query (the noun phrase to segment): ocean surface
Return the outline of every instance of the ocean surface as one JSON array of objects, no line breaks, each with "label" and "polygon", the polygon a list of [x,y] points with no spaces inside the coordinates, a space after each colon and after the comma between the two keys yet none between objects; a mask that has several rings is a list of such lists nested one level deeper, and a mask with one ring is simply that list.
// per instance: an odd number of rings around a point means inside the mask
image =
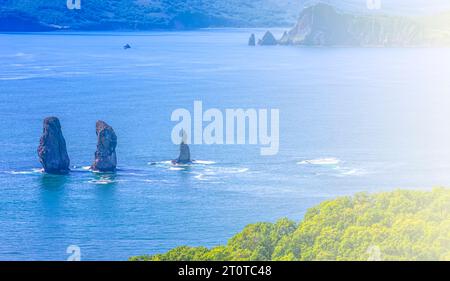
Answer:
[{"label": "ocean surface", "polygon": [[[379,192],[398,188],[429,189],[435,186],[450,186],[450,50],[413,48],[350,48],[248,47],[247,40],[252,31],[260,38],[265,30],[231,29],[207,29],[187,32],[0,34],[0,260],[65,260],[70,256],[66,251],[71,244],[81,248],[81,260],[124,260],[134,255],[159,253],[179,245],[212,246],[222,244],[248,224],[261,221],[273,222],[283,216],[300,222],[307,209],[326,199],[363,192]],[[171,130],[176,123],[170,120],[173,111],[181,107],[192,111],[195,100],[203,102],[204,109],[280,109],[280,150],[276,156],[260,156],[260,145],[191,145],[192,157],[198,161],[188,167],[174,167],[168,162],[178,156],[178,147],[171,142]],[[43,174],[36,153],[43,121],[48,116],[60,117],[73,171],[67,176],[55,176]],[[104,120],[114,127],[118,137],[118,170],[116,174],[98,174],[87,170],[93,161],[96,145],[95,124],[96,120]],[[128,43],[133,47],[127,51],[121,47]]]}]

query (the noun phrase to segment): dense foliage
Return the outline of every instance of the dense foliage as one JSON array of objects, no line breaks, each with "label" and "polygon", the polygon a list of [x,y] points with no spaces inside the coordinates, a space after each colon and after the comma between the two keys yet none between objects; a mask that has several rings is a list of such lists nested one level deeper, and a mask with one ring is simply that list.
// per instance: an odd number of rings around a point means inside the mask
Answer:
[{"label": "dense foliage", "polygon": [[439,188],[432,191],[396,191],[369,195],[365,193],[358,194],[353,197],[344,197],[324,202],[313,208],[309,209],[303,221],[297,224],[284,218],[275,223],[258,223],[247,226],[243,231],[231,238],[226,246],[220,246],[209,249],[202,247],[179,247],[162,254],[134,257],[130,260],[150,260],[154,261],[173,260],[347,260],[450,260],[450,189]]},{"label": "dense foliage", "polygon": [[97,29],[95,30],[132,29],[179,29],[205,27],[244,26],[288,26],[294,23],[302,7],[300,2],[296,0],[224,0],[123,0],[119,1],[109,0],[81,0],[81,10],[69,10],[66,6],[67,0],[0,0],[0,30],[16,29],[20,28],[24,30],[43,29],[47,27],[56,27],[82,30]]}]

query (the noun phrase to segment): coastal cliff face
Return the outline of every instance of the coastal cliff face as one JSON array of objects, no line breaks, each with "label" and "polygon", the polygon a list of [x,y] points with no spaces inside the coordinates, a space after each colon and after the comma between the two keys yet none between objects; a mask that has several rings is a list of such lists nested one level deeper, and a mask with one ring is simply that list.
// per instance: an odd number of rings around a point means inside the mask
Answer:
[{"label": "coastal cliff face", "polygon": [[[401,16],[350,14],[336,10],[334,7],[326,4],[318,4],[306,8],[302,11],[295,26],[279,40],[279,44],[290,45],[331,46],[417,46],[422,45],[445,44],[450,42],[448,34],[444,33],[438,33],[434,30],[427,28],[427,23],[432,21],[432,17],[407,17]],[[448,28],[443,25],[443,29]]]}]

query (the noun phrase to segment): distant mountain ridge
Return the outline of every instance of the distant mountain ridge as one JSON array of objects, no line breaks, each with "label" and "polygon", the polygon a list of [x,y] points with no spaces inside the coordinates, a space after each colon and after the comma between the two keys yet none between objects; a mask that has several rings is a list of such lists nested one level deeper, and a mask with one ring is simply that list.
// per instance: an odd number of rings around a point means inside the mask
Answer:
[{"label": "distant mountain ridge", "polygon": [[40,31],[60,29],[81,30],[136,30],[159,29],[185,29],[209,27],[250,27],[273,26],[288,26],[294,24],[303,3],[298,0],[179,0],[123,0],[119,1],[109,0],[81,0],[81,10],[68,10],[65,0],[0,0],[0,31]]},{"label": "distant mountain ridge", "polygon": [[[119,0],[81,0],[81,10],[69,10],[66,5],[67,0],[0,0],[0,31],[38,31],[61,30],[133,30],[174,29],[178,30],[211,27],[279,27],[294,26],[302,9],[318,5],[328,5],[333,7],[337,13],[361,19],[365,25],[364,16],[370,16],[399,17],[428,15],[450,11],[450,0],[399,0],[391,1],[381,0],[380,10],[368,7],[367,0]],[[450,21],[448,15],[434,22],[433,29],[446,24],[450,27]],[[299,38],[291,35],[294,43]],[[407,26],[396,21],[396,25]]]}]

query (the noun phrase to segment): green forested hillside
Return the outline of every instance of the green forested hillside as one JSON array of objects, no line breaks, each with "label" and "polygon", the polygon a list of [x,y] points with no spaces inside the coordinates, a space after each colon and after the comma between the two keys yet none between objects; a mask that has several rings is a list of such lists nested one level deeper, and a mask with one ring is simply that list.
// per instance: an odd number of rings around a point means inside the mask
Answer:
[{"label": "green forested hillside", "polygon": [[0,30],[17,29],[27,30],[51,28],[63,28],[80,30],[99,29],[178,29],[206,27],[239,26],[288,26],[294,23],[301,9],[301,1],[291,0],[193,0],[123,0],[119,1],[109,0],[81,0],[81,10],[68,10],[66,4],[68,0],[0,0]]},{"label": "green forested hillside", "polygon": [[439,188],[432,191],[398,191],[375,194],[376,195],[358,194],[352,197],[344,197],[324,202],[309,210],[299,225],[284,218],[275,223],[258,223],[247,226],[243,231],[231,238],[227,244],[209,249],[202,247],[179,247],[162,254],[134,257],[130,260],[148,260],[152,261],[171,260],[336,260],[450,260],[450,189]]}]

